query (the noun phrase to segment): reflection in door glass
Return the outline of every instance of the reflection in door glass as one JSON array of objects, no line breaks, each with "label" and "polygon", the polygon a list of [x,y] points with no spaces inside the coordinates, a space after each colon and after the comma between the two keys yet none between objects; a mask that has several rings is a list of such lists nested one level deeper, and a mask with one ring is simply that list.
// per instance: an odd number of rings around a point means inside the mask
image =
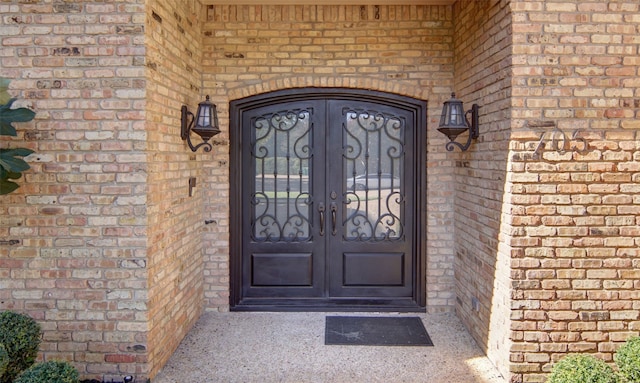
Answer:
[{"label": "reflection in door glass", "polygon": [[309,179],[312,166],[311,135],[309,121],[310,111],[300,109],[267,114],[252,120],[253,131],[251,156],[255,169],[255,186],[252,195],[252,239],[261,242],[291,242],[310,240],[310,214],[311,204]]},{"label": "reflection in door glass", "polygon": [[343,160],[345,204],[344,217],[344,239],[354,241],[378,241],[403,239],[403,213],[404,197],[402,173],[404,154],[404,140],[405,120],[398,117],[373,111],[343,109]]}]

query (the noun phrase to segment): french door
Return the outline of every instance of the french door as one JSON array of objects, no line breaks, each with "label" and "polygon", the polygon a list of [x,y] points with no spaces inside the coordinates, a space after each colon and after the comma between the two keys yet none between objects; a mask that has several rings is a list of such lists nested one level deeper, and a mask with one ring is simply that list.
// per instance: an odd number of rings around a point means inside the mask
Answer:
[{"label": "french door", "polygon": [[420,155],[426,105],[417,101],[369,92],[315,89],[284,92],[232,102],[232,167],[234,175],[232,182],[232,309],[274,310],[339,309],[353,310],[372,309],[420,309],[423,305],[422,237],[418,231],[421,221],[420,208],[424,166]]}]

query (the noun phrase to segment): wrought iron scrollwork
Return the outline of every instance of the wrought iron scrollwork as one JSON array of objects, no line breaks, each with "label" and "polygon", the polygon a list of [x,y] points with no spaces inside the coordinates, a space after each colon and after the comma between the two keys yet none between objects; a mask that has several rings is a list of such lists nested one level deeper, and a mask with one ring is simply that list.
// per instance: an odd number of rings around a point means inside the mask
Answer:
[{"label": "wrought iron scrollwork", "polygon": [[405,200],[402,187],[402,172],[405,149],[404,142],[406,123],[403,118],[382,112],[360,109],[344,108],[342,112],[344,119],[342,128],[343,132],[343,153],[344,173],[349,178],[345,181],[344,202],[345,217],[343,223],[344,230],[343,237],[345,241],[393,241],[403,239],[404,230],[403,213]]},{"label": "wrought iron scrollwork", "polygon": [[[399,192],[395,192],[388,195],[385,201],[385,205],[387,213],[382,213],[376,217],[372,217],[358,208],[353,208],[347,209],[348,213],[345,223],[346,232],[345,239],[349,241],[390,241],[402,239],[404,234],[404,225],[400,218],[400,214],[391,213],[394,207],[404,204],[404,198]],[[359,206],[361,201],[357,196],[351,201],[351,195],[348,199],[347,205],[354,201]]]},{"label": "wrought iron scrollwork", "polygon": [[297,109],[265,114],[251,121],[252,132],[251,155],[255,168],[255,188],[250,197],[253,211],[251,237],[255,242],[294,242],[309,241],[311,237],[311,224],[310,219],[312,200],[309,187],[309,173],[313,156],[310,140],[312,126],[309,120],[312,110],[308,109]]}]

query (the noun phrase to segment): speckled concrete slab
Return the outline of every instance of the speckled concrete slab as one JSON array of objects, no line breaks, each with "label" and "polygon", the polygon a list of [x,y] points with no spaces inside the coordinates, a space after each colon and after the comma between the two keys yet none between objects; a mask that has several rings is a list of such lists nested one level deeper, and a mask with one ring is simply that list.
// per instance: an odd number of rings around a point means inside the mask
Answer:
[{"label": "speckled concrete slab", "polygon": [[[156,383],[262,382],[305,383],[357,383],[361,382],[410,383],[504,383],[505,381],[476,345],[454,314],[419,314],[434,343],[433,347],[337,346],[324,345],[325,317],[331,313],[219,313],[209,312],[202,315],[166,365],[151,382]],[[377,315],[374,313],[340,313],[340,315]],[[406,315],[385,313],[380,315]]]}]

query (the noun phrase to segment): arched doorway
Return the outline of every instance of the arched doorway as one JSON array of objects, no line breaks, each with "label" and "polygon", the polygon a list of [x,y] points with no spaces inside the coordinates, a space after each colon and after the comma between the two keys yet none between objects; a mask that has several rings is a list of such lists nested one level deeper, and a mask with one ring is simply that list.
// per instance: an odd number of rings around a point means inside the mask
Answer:
[{"label": "arched doorway", "polygon": [[267,93],[232,101],[230,113],[231,157],[231,310],[424,310],[424,213],[426,101],[381,92],[336,88],[298,88]]}]

